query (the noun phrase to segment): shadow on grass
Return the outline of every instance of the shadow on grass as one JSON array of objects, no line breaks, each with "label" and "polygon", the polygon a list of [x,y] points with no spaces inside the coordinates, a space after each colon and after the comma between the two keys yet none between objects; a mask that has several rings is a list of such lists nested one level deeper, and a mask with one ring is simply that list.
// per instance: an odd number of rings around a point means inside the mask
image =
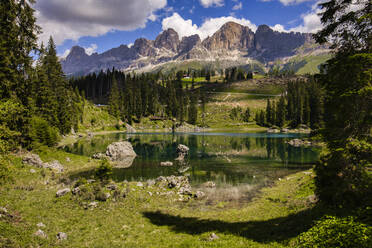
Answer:
[{"label": "shadow on grass", "polygon": [[282,242],[299,235],[299,234],[308,230],[316,220],[320,219],[325,213],[317,207],[284,217],[261,221],[233,222],[229,222],[218,220],[200,219],[192,217],[187,217],[175,216],[160,212],[144,212],[143,215],[150,220],[152,224],[159,226],[169,226],[173,232],[180,233],[185,233],[193,235],[196,235],[211,231],[239,236],[261,243],[278,242]]}]

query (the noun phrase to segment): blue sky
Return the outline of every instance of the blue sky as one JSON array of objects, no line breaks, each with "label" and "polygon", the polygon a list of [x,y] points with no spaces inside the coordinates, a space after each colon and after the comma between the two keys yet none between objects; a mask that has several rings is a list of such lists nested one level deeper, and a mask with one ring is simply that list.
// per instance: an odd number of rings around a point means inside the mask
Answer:
[{"label": "blue sky", "polygon": [[70,48],[75,45],[83,46],[88,53],[96,52],[100,53],[123,44],[131,44],[138,38],[142,37],[154,40],[163,29],[174,28],[181,37],[197,33],[202,39],[212,34],[227,21],[235,21],[250,27],[254,31],[259,24],[266,24],[279,31],[289,31],[314,32],[321,27],[317,14],[319,10],[316,6],[317,0],[78,0],[38,0],[35,6],[38,23],[44,31],[39,40],[46,41],[51,34],[56,42],[59,55],[68,54]]}]

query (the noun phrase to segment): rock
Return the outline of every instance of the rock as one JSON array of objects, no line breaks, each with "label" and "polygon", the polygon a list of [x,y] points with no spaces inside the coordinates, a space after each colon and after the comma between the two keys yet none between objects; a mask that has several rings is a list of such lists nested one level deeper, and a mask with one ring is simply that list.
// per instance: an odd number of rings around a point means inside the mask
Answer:
[{"label": "rock", "polygon": [[132,146],[131,143],[127,142],[128,141],[125,141],[121,142],[117,142],[113,143],[107,147],[106,154],[111,160],[116,161],[114,160],[119,160],[125,157],[135,157],[136,155],[135,151],[134,151]]},{"label": "rock", "polygon": [[156,184],[156,182],[157,181],[153,180],[149,179],[151,180],[147,180],[146,184],[147,182],[147,186],[151,187],[152,186]]},{"label": "rock", "polygon": [[88,183],[93,183],[97,180],[92,179],[88,179],[87,182]]},{"label": "rock", "polygon": [[135,128],[134,128],[130,125],[129,124],[125,124],[127,131],[127,133],[136,133],[137,132]]},{"label": "rock", "polygon": [[310,141],[303,140],[299,139],[293,139],[287,142],[287,143],[292,146],[296,147],[305,146],[312,146],[312,142]]},{"label": "rock", "polygon": [[137,182],[137,187],[143,187],[144,186],[142,182]]},{"label": "rock", "polygon": [[58,240],[62,240],[60,241],[64,240],[67,240],[67,234],[63,232],[59,232],[56,236]]},{"label": "rock", "polygon": [[98,202],[92,202],[88,204],[88,208],[96,208],[98,206]]},{"label": "rock", "polygon": [[269,128],[267,131],[267,133],[280,133],[280,130],[278,129]]},{"label": "rock", "polygon": [[216,186],[216,184],[212,181],[208,181],[204,183],[203,182],[203,186],[209,188],[215,188]]},{"label": "rock", "polygon": [[55,160],[55,161],[49,163],[45,163],[44,167],[47,168],[54,170],[55,170],[60,173],[64,171],[64,169],[63,165],[61,165],[59,161]]},{"label": "rock", "polygon": [[189,166],[185,166],[187,167],[182,167],[178,169],[178,172],[182,174],[188,171],[190,168]]},{"label": "rock", "polygon": [[189,150],[190,149],[186,146],[181,144],[179,144],[177,148],[177,153],[179,153],[188,154]]},{"label": "rock", "polygon": [[63,196],[71,191],[69,188],[64,188],[66,189],[62,189],[58,191],[57,190],[56,197],[60,197]]},{"label": "rock", "polygon": [[43,231],[39,229],[39,230],[34,233],[34,235],[39,237],[42,238],[47,238],[47,236]]},{"label": "rock", "polygon": [[87,135],[89,139],[90,138],[93,138],[94,136],[94,134],[90,132],[89,131]]},{"label": "rock", "polygon": [[153,195],[152,192],[148,192],[149,196],[152,196]]},{"label": "rock", "polygon": [[307,197],[307,199],[310,203],[314,204],[318,202],[318,199],[316,195],[311,195]]},{"label": "rock", "polygon": [[112,184],[107,185],[106,188],[110,190],[116,190],[117,189],[117,185],[112,183]]},{"label": "rock", "polygon": [[28,154],[22,159],[23,163],[27,164],[40,168],[44,168],[44,164],[42,160],[40,159],[39,155],[35,154]]},{"label": "rock", "polygon": [[281,129],[281,133],[288,133],[289,131],[290,130],[286,128],[282,128],[284,129]]},{"label": "rock", "polygon": [[46,227],[45,224],[44,224],[41,222],[36,225],[36,226],[40,228],[45,228]]},{"label": "rock", "polygon": [[68,157],[66,157],[66,162],[71,162],[71,159]]},{"label": "rock", "polygon": [[81,191],[79,187],[77,187],[72,190],[72,194],[76,195],[80,193],[80,191]]},{"label": "rock", "polygon": [[30,169],[30,173],[35,173],[37,172],[33,169]]},{"label": "rock", "polygon": [[186,146],[185,145],[179,144],[176,151],[178,155],[178,156],[175,160],[179,161],[183,161],[185,156],[188,154],[189,150],[190,149]]},{"label": "rock", "polygon": [[95,153],[97,154],[93,154],[92,157],[94,159],[100,159],[107,158],[105,154],[101,153]]},{"label": "rock", "polygon": [[210,234],[210,236],[208,237],[208,241],[213,241],[219,239],[219,237],[214,233]]},{"label": "rock", "polygon": [[195,192],[194,196],[196,199],[200,199],[204,197],[205,197],[205,193],[201,191],[196,191],[196,194]]},{"label": "rock", "polygon": [[165,161],[167,162],[162,162],[161,161],[160,166],[165,166],[165,167],[169,166],[173,166],[173,163],[169,161]]},{"label": "rock", "polygon": [[192,194],[191,187],[189,186],[183,186],[185,187],[181,187],[178,192],[180,195],[187,195],[191,196]]},{"label": "rock", "polygon": [[8,214],[8,212],[6,208],[4,207],[0,207],[0,214],[4,214],[4,215]]}]

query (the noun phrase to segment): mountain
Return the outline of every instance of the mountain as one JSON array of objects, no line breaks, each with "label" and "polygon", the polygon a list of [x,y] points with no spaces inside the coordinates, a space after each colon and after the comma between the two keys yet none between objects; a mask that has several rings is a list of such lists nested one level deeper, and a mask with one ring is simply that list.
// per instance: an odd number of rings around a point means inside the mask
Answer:
[{"label": "mountain", "polygon": [[249,27],[232,22],[229,22],[224,25],[210,37],[203,40],[196,34],[191,36],[180,38],[178,34],[175,30],[171,29],[166,30],[159,34],[154,41],[143,38],[137,39],[133,46],[129,47],[125,45],[112,49],[100,54],[95,53],[91,55],[86,54],[84,48],[77,46],[72,47],[71,51],[67,57],[61,61],[64,72],[68,75],[82,75],[94,72],[114,68],[124,70],[151,70],[167,63],[179,63],[189,61],[196,61],[201,62],[205,61],[218,63],[220,67],[228,67],[232,65],[248,65],[253,63],[270,64],[276,60],[298,55],[297,52],[301,47],[313,47],[307,52],[312,52],[321,48],[315,44],[310,33],[296,33],[292,32],[288,33],[275,31],[266,25],[260,25],[254,33]]}]

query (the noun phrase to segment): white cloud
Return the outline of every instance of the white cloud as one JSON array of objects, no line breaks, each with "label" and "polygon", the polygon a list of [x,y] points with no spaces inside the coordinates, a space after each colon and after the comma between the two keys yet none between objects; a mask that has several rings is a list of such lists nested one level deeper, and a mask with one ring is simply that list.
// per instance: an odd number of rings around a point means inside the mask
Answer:
[{"label": "white cloud", "polygon": [[269,27],[275,31],[282,32],[287,32],[289,31],[285,30],[284,26],[280,24],[276,24],[276,25]]},{"label": "white cloud", "polygon": [[[279,0],[282,4],[286,6],[291,5],[299,4],[304,2],[311,1],[315,1],[313,0]],[[274,0],[272,0],[260,0],[263,2],[270,2]]]},{"label": "white cloud", "polygon": [[214,7],[220,7],[224,6],[224,0],[199,0],[200,4],[205,8]]},{"label": "white cloud", "polygon": [[51,34],[57,45],[62,44],[64,40],[71,39],[75,41],[84,36],[97,36],[102,35],[114,30],[127,31],[145,27],[147,20],[156,20],[155,12],[166,7],[168,0],[77,0],[38,0],[35,5],[37,22],[43,29],[43,34],[40,35],[40,40],[46,42]]},{"label": "white cloud", "polygon": [[237,3],[239,4],[234,5],[232,9],[235,10],[241,10],[243,6],[242,3],[242,2]]},{"label": "white cloud", "polygon": [[290,29],[290,31],[306,33],[315,33],[321,29],[322,29],[323,26],[321,22],[319,14],[322,11],[318,8],[313,8],[311,12],[304,14],[300,17],[303,19],[303,24],[300,25],[294,28]]},{"label": "white cloud", "polygon": [[130,48],[135,44],[131,43],[127,45],[128,47],[129,48]]},{"label": "white cloud", "polygon": [[57,56],[61,59],[64,59],[69,55],[70,51],[70,49],[66,49],[63,54]]},{"label": "white cloud", "polygon": [[91,44],[90,47],[86,47],[84,48],[86,53],[89,55],[91,55],[96,52],[97,48],[98,48],[97,44]]},{"label": "white cloud", "polygon": [[180,38],[191,35],[198,34],[202,40],[209,36],[213,35],[216,31],[220,29],[225,23],[232,21],[248,27],[254,31],[256,31],[257,27],[254,23],[253,25],[249,20],[243,18],[239,19],[231,16],[226,17],[212,18],[205,20],[203,24],[199,27],[195,24],[193,24],[191,19],[186,20],[181,17],[178,13],[174,13],[172,16],[165,18],[162,22],[162,27],[164,31],[169,28],[173,28],[179,34]]}]

